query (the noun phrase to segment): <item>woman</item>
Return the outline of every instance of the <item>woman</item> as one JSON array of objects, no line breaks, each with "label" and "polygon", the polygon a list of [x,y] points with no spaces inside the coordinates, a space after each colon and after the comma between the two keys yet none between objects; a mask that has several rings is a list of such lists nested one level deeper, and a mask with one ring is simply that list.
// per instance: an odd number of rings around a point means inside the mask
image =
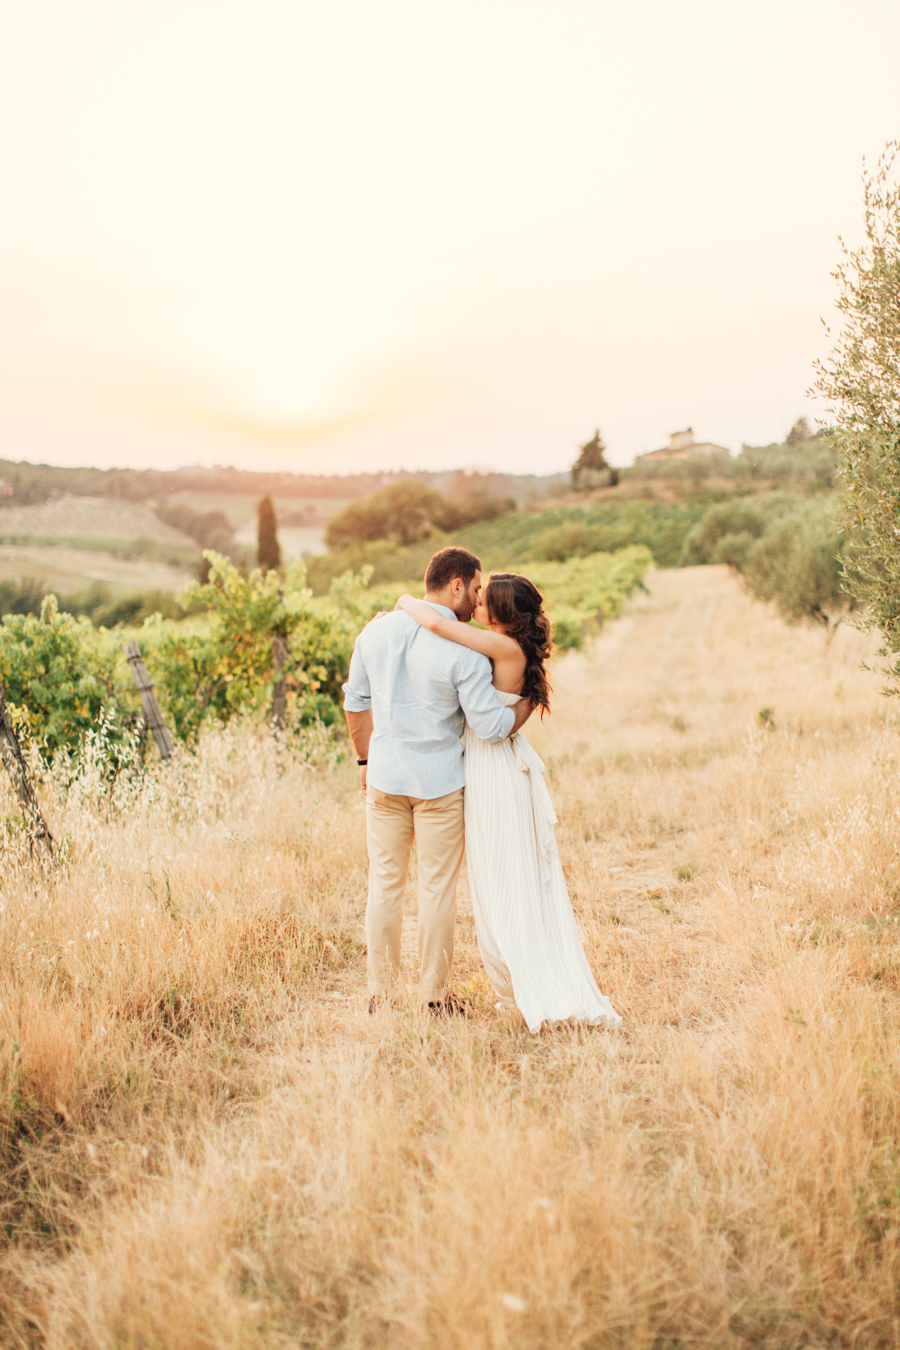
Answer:
[{"label": "woman", "polygon": [[[544,779],[544,765],[521,733],[492,746],[466,729],[464,736],[466,763],[465,818],[467,865],[480,951],[494,987],[503,1002],[515,1001],[531,1032],[538,1032],[542,1023],[575,1020],[614,1028],[622,1021],[595,983],[583,951],[559,859],[553,827],[557,820]],[[432,605],[405,594],[396,604],[435,634],[479,651],[492,661],[494,686],[501,701],[508,707],[527,697],[543,710],[548,709],[550,688],[544,665],[551,651],[550,626],[539,591],[526,577],[510,573],[493,573],[482,591],[473,616],[483,630],[444,617]]]}]

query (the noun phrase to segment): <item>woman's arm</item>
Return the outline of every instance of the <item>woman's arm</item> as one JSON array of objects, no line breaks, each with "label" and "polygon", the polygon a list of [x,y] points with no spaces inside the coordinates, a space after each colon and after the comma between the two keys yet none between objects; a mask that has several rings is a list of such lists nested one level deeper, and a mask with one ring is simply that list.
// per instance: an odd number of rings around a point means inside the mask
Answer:
[{"label": "woman's arm", "polygon": [[521,650],[515,640],[504,634],[472,626],[453,619],[447,619],[428,603],[403,594],[397,602],[396,608],[401,609],[410,614],[421,625],[437,635],[480,652],[493,661],[519,654]]}]

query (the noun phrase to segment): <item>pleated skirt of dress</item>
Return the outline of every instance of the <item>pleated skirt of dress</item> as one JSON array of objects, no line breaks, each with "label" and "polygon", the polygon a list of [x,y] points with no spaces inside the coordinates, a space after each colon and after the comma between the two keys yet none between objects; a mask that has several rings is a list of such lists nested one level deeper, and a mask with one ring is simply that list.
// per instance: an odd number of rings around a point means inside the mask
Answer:
[{"label": "pleated skirt of dress", "polygon": [[[521,733],[491,746],[466,728],[464,736],[466,769],[465,816],[467,867],[480,951],[493,986],[502,1000],[514,1000],[533,1034],[545,1023],[573,1020],[615,1029],[622,1020],[595,982],[583,950],[557,849],[554,828],[557,819],[545,780],[542,761]],[[519,698],[497,691],[502,701],[511,707]]]}]

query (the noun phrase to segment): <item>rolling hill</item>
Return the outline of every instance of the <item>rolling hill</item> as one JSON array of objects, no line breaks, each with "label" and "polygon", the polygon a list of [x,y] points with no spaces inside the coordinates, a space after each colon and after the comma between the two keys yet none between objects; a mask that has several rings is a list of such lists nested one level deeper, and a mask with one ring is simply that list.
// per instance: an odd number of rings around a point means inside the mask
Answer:
[{"label": "rolling hill", "polygon": [[190,536],[160,520],[154,512],[144,505],[101,497],[77,496],[68,494],[34,506],[11,506],[0,510],[0,539],[7,541],[28,539],[57,540],[61,541],[74,539],[130,541],[142,538],[195,550],[197,545]]}]

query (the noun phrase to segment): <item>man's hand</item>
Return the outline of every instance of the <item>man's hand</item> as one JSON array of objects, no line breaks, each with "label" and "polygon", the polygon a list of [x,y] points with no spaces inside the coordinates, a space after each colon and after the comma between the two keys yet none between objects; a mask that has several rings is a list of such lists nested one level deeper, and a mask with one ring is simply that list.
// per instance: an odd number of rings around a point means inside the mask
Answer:
[{"label": "man's hand", "polygon": [[367,766],[362,764],[359,769],[360,790],[365,798],[367,791]]},{"label": "man's hand", "polygon": [[535,710],[535,704],[530,700],[521,700],[513,706],[514,718],[514,724],[510,736],[519,731]]}]

